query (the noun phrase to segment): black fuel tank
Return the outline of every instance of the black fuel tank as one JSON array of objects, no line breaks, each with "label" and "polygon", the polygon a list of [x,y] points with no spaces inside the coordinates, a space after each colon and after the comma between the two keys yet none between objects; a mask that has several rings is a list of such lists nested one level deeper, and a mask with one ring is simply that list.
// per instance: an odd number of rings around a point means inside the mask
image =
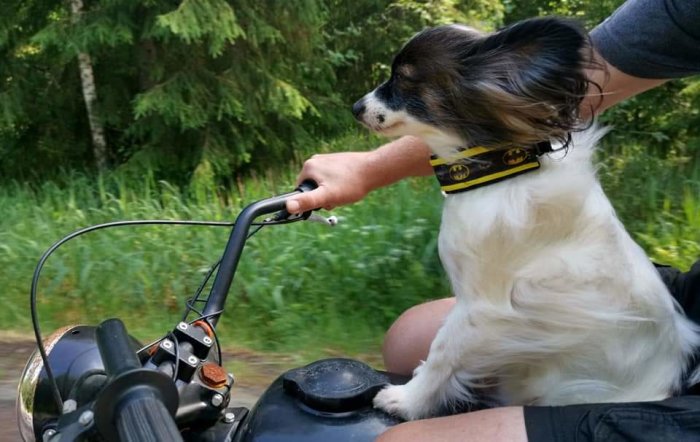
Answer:
[{"label": "black fuel tank", "polygon": [[398,424],[400,420],[372,407],[372,398],[386,384],[404,384],[409,378],[377,371],[358,361],[347,359],[326,359],[289,371],[278,378],[263,395],[242,424],[234,438],[234,442],[296,442],[300,441],[319,442],[372,441],[389,427]]}]

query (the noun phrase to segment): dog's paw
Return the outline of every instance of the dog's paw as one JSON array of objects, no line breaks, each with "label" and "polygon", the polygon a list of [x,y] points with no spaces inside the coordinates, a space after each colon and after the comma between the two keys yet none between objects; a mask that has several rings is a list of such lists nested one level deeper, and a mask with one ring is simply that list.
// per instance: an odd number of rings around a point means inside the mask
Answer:
[{"label": "dog's paw", "polygon": [[414,420],[426,417],[424,411],[417,407],[411,402],[408,385],[390,385],[378,392],[374,399],[374,407],[382,410],[388,413],[406,420]]}]

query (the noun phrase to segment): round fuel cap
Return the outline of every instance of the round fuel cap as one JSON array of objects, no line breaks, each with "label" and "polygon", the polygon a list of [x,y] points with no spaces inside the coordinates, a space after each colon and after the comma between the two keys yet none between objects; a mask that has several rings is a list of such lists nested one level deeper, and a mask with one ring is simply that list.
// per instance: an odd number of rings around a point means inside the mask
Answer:
[{"label": "round fuel cap", "polygon": [[384,374],[375,370],[363,363],[355,360],[338,358],[317,361],[304,367],[291,370],[283,375],[283,387],[286,393],[298,399],[306,405],[315,410],[329,412],[348,412],[372,405],[372,399],[381,388],[389,383],[389,378]]}]

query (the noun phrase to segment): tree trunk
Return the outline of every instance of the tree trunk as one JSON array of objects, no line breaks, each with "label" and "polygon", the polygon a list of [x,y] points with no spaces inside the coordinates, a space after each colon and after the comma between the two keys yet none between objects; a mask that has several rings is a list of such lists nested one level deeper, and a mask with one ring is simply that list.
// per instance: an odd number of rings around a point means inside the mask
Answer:
[{"label": "tree trunk", "polygon": [[[95,161],[98,170],[102,171],[107,169],[107,147],[102,122],[97,110],[97,95],[91,58],[89,54],[81,51],[78,55],[79,67],[82,90],[91,131],[91,136]],[[73,21],[77,22],[82,12],[83,6],[82,0],[70,0]]]}]

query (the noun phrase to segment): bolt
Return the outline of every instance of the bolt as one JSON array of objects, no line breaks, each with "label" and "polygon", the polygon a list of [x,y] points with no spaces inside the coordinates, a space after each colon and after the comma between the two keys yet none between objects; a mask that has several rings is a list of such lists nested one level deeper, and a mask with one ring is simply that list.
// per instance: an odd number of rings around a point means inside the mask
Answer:
[{"label": "bolt", "polygon": [[93,422],[94,414],[92,411],[88,410],[81,414],[78,420],[79,423],[83,426],[87,426],[91,424]]},{"label": "bolt", "polygon": [[217,393],[212,396],[211,403],[214,407],[219,407],[223,404],[224,398],[222,395]]},{"label": "bolt", "polygon": [[52,437],[57,434],[57,431],[54,429],[48,429],[43,433],[42,438],[43,442],[49,442]]},{"label": "bolt", "polygon": [[202,366],[200,370],[199,375],[205,385],[214,388],[219,388],[225,386],[227,382],[227,375],[225,370],[220,366],[216,364],[209,362],[205,362]]},{"label": "bolt", "polygon": [[180,322],[177,326],[178,329],[183,330],[183,331],[188,329],[188,324],[184,322]]},{"label": "bolt", "polygon": [[235,421],[235,414],[231,412],[227,412],[224,416],[224,421],[227,423],[231,423]]},{"label": "bolt", "polygon": [[189,356],[188,359],[188,363],[191,365],[196,365],[199,361],[197,357],[193,356]]},{"label": "bolt", "polygon": [[66,414],[75,411],[77,408],[77,403],[76,401],[72,399],[67,399],[63,404],[63,414]]},{"label": "bolt", "polygon": [[162,344],[163,348],[167,349],[171,349],[173,346],[173,345],[172,341],[165,339]]},{"label": "bolt", "polygon": [[207,336],[206,335],[203,339],[203,342],[207,345],[211,345],[212,343],[212,339]]}]

